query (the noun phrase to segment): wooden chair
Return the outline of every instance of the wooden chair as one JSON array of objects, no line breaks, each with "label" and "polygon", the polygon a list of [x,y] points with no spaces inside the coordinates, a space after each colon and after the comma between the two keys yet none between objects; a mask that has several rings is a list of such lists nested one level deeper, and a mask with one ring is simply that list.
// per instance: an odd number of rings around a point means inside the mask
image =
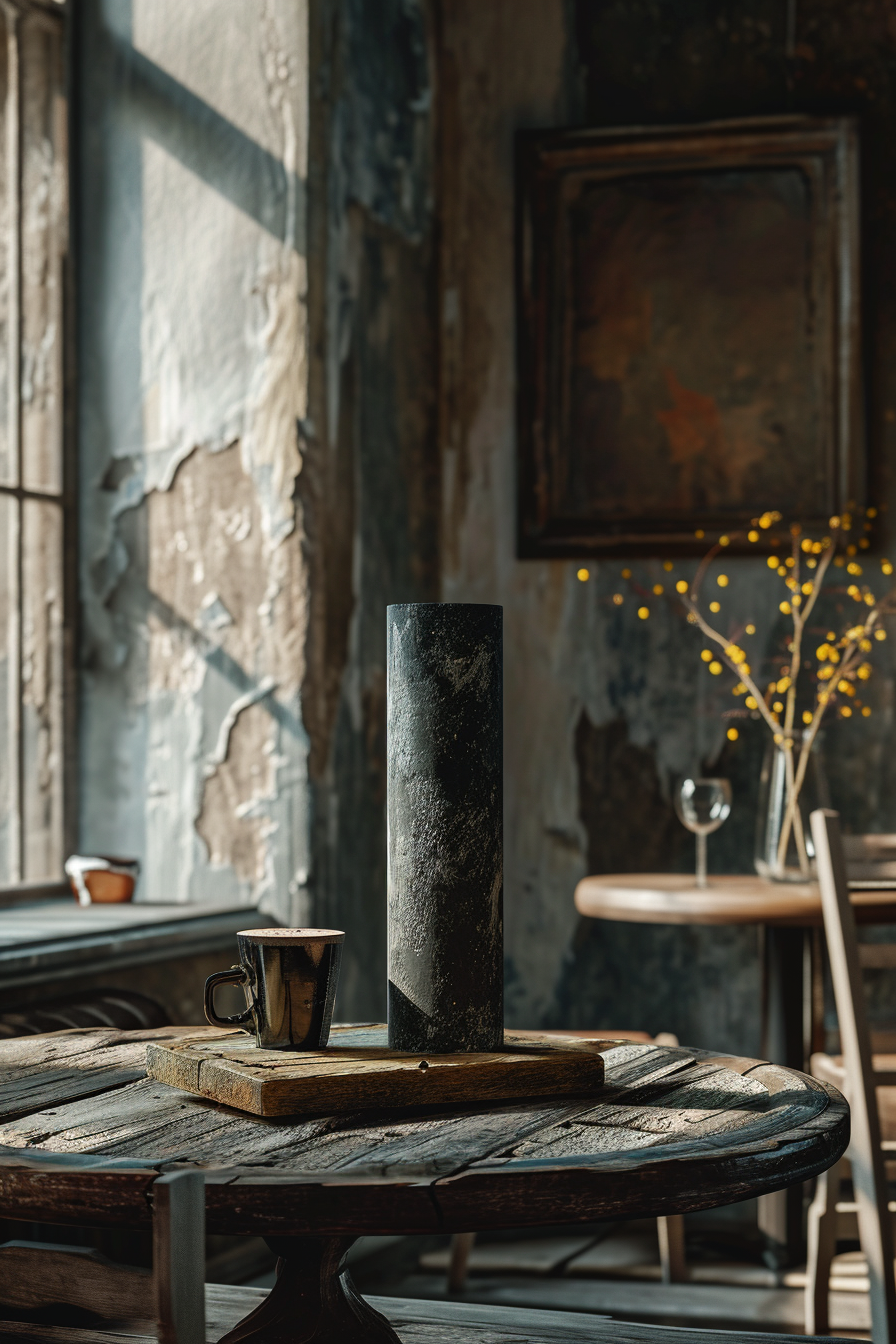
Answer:
[{"label": "wooden chair", "polygon": [[[153,1221],[153,1272],[116,1265],[96,1251],[71,1246],[15,1241],[0,1246],[0,1316],[10,1308],[21,1320],[0,1322],[0,1337],[70,1340],[81,1332],[34,1322],[35,1315],[45,1316],[48,1311],[90,1313],[105,1322],[128,1321],[154,1323],[161,1344],[198,1344],[205,1339],[205,1212],[204,1179],[201,1172],[183,1171],[158,1177],[152,1185]],[[93,1338],[119,1338],[111,1324],[108,1333],[99,1328],[83,1332]]]},{"label": "wooden chair", "polygon": [[[856,1212],[860,1243],[868,1265],[873,1344],[896,1344],[896,1289],[891,1211],[896,1206],[889,1204],[881,1130],[881,1113],[886,1121],[884,1138],[896,1138],[896,1083],[896,1056],[872,1056],[854,915],[849,896],[844,853],[837,812],[818,810],[811,817],[825,930],[841,1039],[841,1056],[814,1054],[811,1065],[813,1075],[836,1086],[846,1097],[851,1107],[851,1140],[844,1158],[819,1178],[815,1198],[809,1212],[805,1325],[807,1333],[827,1331],[830,1268],[836,1247],[837,1212]],[[853,1199],[849,1204],[840,1200],[840,1186],[851,1167]]]},{"label": "wooden chair", "polygon": [[[661,1279],[663,1283],[681,1282],[687,1279],[683,1215],[671,1215],[657,1218]],[[451,1241],[446,1286],[449,1293],[456,1294],[463,1291],[468,1274],[470,1256],[476,1241],[477,1233],[454,1234]],[[678,1046],[678,1039],[672,1033],[659,1033],[652,1038],[646,1031],[618,1031],[570,1030],[545,1032],[546,1035],[576,1037],[581,1039],[618,1040],[640,1043]]]}]

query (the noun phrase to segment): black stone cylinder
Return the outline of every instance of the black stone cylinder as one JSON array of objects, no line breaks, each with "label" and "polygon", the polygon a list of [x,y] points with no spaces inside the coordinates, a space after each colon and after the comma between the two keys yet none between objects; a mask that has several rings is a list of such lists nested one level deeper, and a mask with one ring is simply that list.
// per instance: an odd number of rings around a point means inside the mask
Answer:
[{"label": "black stone cylinder", "polygon": [[392,605],[387,608],[388,676],[387,698],[389,983],[388,988],[389,1046],[397,1050],[441,1052],[490,1051],[503,1046],[503,688],[502,607],[488,605],[449,603]]}]

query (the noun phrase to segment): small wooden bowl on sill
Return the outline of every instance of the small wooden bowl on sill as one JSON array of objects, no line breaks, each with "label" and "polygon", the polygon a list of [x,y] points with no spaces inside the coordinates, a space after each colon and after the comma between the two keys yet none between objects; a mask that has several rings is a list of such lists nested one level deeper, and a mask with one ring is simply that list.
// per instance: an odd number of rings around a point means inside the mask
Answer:
[{"label": "small wooden bowl on sill", "polygon": [[139,860],[109,856],[90,856],[72,855],[64,865],[75,898],[82,907],[95,903],[126,903],[132,900],[140,870]]}]

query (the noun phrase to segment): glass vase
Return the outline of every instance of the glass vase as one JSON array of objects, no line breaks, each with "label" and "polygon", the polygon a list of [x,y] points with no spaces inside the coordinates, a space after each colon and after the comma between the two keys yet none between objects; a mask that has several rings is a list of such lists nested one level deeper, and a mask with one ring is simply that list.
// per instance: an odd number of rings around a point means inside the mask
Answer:
[{"label": "glass vase", "polygon": [[[787,763],[785,750],[770,740],[767,745],[760,777],[754,862],[757,873],[763,878],[781,882],[805,882],[813,879],[816,872],[809,817],[816,808],[831,806],[823,762],[821,734],[817,734],[811,747],[805,775],[797,801],[795,824],[791,826],[783,860],[780,854],[780,842],[787,809]],[[802,743],[798,741],[794,743],[793,764],[796,775]]]}]

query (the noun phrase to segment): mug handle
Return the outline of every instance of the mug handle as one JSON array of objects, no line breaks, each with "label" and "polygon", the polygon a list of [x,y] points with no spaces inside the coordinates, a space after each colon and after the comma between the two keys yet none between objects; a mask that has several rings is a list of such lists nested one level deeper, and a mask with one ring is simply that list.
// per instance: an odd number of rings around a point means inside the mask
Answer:
[{"label": "mug handle", "polygon": [[242,966],[233,966],[228,970],[212,974],[205,982],[204,997],[204,1010],[207,1021],[213,1025],[224,1027],[241,1026],[253,1020],[253,1009],[249,1007],[242,1013],[226,1017],[217,1016],[214,1006],[214,996],[217,986],[227,983],[246,985],[249,977]]}]

